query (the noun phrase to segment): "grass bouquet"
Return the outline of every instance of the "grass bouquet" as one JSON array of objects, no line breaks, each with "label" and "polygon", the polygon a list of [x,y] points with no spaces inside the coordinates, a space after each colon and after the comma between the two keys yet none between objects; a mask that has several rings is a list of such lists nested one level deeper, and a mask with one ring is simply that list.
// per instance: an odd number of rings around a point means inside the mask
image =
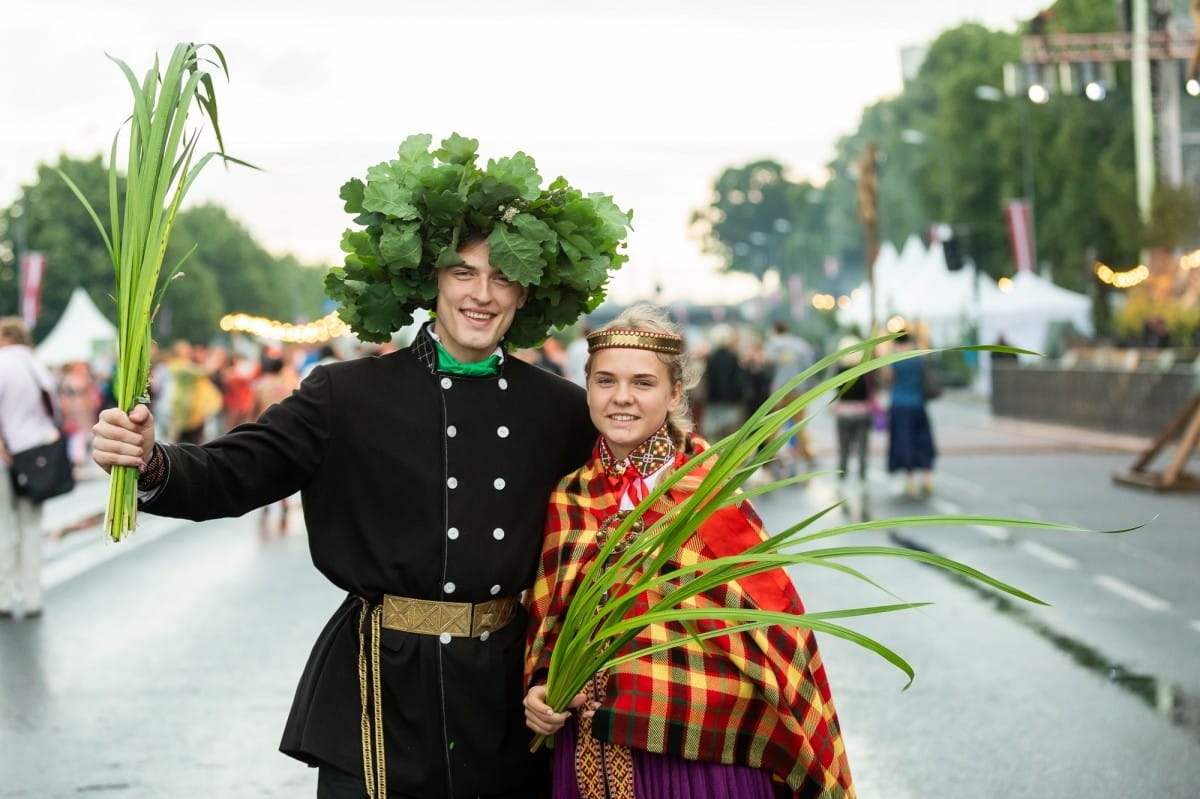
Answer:
[{"label": "grass bouquet", "polygon": [[[579,580],[550,657],[546,683],[548,704],[562,712],[596,672],[683,644],[775,625],[805,628],[851,641],[884,658],[913,679],[914,671],[904,658],[880,642],[841,624],[845,619],[917,608],[929,603],[899,601],[889,604],[799,614],[726,607],[680,608],[682,601],[729,582],[780,567],[799,565],[831,569],[857,578],[891,594],[846,561],[868,557],[903,558],[943,569],[1031,603],[1045,604],[1038,598],[962,563],[930,552],[885,545],[837,545],[832,539],[856,532],[900,527],[980,525],[1065,530],[1081,528],[1047,522],[988,516],[917,516],[865,521],[813,530],[815,523],[839,505],[834,505],[796,523],[735,556],[715,558],[682,568],[672,559],[687,540],[716,510],[808,479],[808,474],[742,489],[748,478],[767,465],[795,432],[788,424],[806,406],[895,361],[930,354],[930,350],[907,350],[863,359],[858,365],[821,381],[782,406],[787,394],[822,376],[848,353],[868,355],[895,335],[869,339],[822,359],[774,393],[737,432],[715,443],[660,481],[654,490],[609,533],[591,568]],[[715,459],[694,493],[634,537],[628,534],[643,524],[642,515],[667,491],[707,459]],[[664,642],[631,652],[630,643],[651,623],[672,624],[668,629],[685,630]],[[641,594],[653,598],[646,613],[630,614]],[[724,627],[699,631],[697,623],[718,620]],[[961,349],[1016,350],[1006,347],[981,346]],[[545,743],[546,736],[535,737],[533,750]]]},{"label": "grass bouquet", "polygon": [[[217,46],[179,43],[163,71],[157,58],[140,83],[126,62],[109,56],[120,68],[132,89],[134,106],[129,122],[127,174],[124,194],[122,198],[117,163],[120,130],[113,139],[108,170],[109,230],[75,183],[59,172],[89,213],[100,232],[114,266],[118,315],[118,350],[112,391],[120,408],[128,413],[138,402],[147,402],[151,351],[151,325],[168,282],[176,275],[190,251],[164,273],[162,268],[168,241],[180,204],[202,168],[217,154],[225,161],[241,162],[226,155],[220,131],[212,76],[207,68],[216,66],[228,77],[224,55]],[[105,533],[116,542],[136,527],[138,469],[118,466],[113,468],[105,520]],[[210,152],[194,160],[200,129],[188,129],[188,114],[194,107],[210,121],[220,152]],[[205,51],[211,51],[213,59],[204,57]]]}]

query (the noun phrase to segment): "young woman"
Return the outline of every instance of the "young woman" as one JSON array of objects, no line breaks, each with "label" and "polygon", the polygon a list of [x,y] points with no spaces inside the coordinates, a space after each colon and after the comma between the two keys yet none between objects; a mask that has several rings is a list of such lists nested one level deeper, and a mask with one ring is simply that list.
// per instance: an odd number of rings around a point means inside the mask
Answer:
[{"label": "young woman", "polygon": [[[702,646],[693,642],[600,672],[573,705],[584,713],[555,713],[545,704],[545,674],[576,581],[592,569],[606,566],[596,561],[604,528],[621,511],[633,508],[667,474],[708,446],[688,430],[685,390],[690,383],[679,334],[656,307],[637,305],[606,327],[588,336],[587,392],[589,411],[600,436],[589,463],[564,478],[552,496],[541,568],[534,588],[526,669],[531,687],[525,699],[527,725],[538,734],[556,734],[553,756],[553,799],[682,799],[686,797],[769,799],[776,796],[849,797],[854,795],[837,717],[814,636],[804,629],[775,627],[710,639]],[[734,554],[763,539],[761,522],[747,501],[715,512],[674,557],[676,566]],[[804,610],[789,577],[780,569],[723,586],[687,602],[691,607],[740,606],[799,613]],[[703,463],[644,516],[647,525],[690,495],[704,475]],[[633,644],[636,649],[686,632],[653,624]]]},{"label": "young woman", "polygon": [[[929,497],[933,490],[932,472],[937,452],[924,394],[924,370],[935,368],[924,356],[895,362],[882,370],[884,380],[890,387],[889,431],[888,436],[888,470],[890,474],[904,473],[904,495],[911,498]],[[898,350],[912,350],[916,344],[907,331],[896,338],[894,346]]]}]

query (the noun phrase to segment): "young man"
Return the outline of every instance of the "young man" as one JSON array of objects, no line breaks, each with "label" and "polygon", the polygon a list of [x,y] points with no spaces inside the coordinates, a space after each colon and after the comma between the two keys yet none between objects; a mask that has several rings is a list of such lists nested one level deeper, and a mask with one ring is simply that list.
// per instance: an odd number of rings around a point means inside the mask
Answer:
[{"label": "young man", "polygon": [[[549,493],[559,477],[584,462],[595,439],[582,388],[505,353],[504,341],[515,321],[529,322],[530,291],[492,263],[492,248],[475,218],[456,253],[461,263],[415,265],[412,272],[436,281],[435,318],[418,332],[411,346],[390,354],[316,368],[293,395],[267,410],[258,421],[202,446],[156,444],[152,417],[146,407],[106,411],[96,427],[95,459],[102,467],[145,465],[139,485],[147,512],[196,520],[236,516],[301,490],[313,564],[348,595],[316,641],[284,732],[281,751],[320,768],[318,797],[534,797],[544,777],[529,752],[530,735],[524,726],[522,662],[527,613],[518,598],[534,581]],[[426,241],[442,221],[428,219]]]}]

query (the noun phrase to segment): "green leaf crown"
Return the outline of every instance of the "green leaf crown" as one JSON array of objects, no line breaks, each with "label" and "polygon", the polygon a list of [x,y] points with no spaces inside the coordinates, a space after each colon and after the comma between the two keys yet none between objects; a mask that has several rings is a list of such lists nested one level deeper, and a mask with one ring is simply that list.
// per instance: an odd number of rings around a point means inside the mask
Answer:
[{"label": "green leaf crown", "polygon": [[505,340],[513,347],[535,346],[545,339],[552,328],[567,327],[602,303],[609,274],[628,260],[624,241],[633,213],[621,210],[609,196],[597,193],[585,195],[560,176],[544,188],[533,158],[519,151],[511,156],[488,161],[483,169],[477,165],[478,141],[454,133],[433,151],[431,134],[410,135],[400,146],[396,158],[367,169],[366,181],[352,177],[339,192],[357,227],[343,233],[344,266],[332,269],[324,279],[325,292],[341,305],[339,315],[362,341],[387,342],[395,331],[412,323],[416,309],[434,310],[436,299],[436,268],[463,263],[457,253],[462,243],[484,237],[490,246],[490,262],[511,280],[530,288],[526,304],[518,310]]}]

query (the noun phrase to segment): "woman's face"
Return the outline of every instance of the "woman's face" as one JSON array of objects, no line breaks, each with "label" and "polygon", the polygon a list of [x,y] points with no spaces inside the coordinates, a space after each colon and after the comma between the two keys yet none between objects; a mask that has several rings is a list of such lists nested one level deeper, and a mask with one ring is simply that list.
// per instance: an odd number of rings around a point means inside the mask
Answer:
[{"label": "woman's face", "polygon": [[587,398],[592,421],[618,459],[623,459],[635,448],[656,432],[664,423],[669,412],[677,408],[683,395],[681,381],[671,381],[667,367],[654,352],[639,349],[606,348],[593,353],[587,384]]}]

